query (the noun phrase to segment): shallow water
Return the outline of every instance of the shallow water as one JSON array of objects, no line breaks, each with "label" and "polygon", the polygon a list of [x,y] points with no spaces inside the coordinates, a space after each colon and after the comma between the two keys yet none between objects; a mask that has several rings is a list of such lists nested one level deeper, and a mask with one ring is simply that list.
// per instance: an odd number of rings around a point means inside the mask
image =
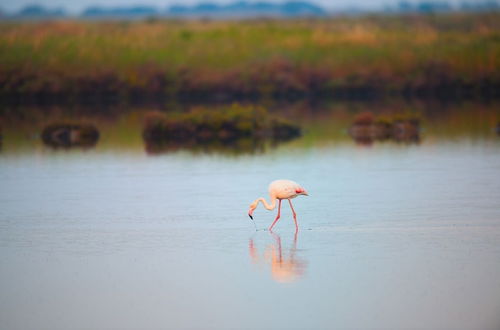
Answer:
[{"label": "shallow water", "polygon": [[[12,147],[6,134],[0,160],[0,321],[3,329],[132,329],[189,328],[212,329],[360,329],[498,329],[500,319],[500,139],[489,131],[479,136],[473,132],[444,133],[428,124],[419,144],[376,143],[369,147],[358,145],[340,133],[319,137],[311,130],[302,139],[255,154],[193,153],[187,150],[150,156],[139,141],[128,143],[126,148],[112,145],[112,134],[104,133],[95,150],[51,150],[30,136]],[[299,181],[311,195],[293,200],[301,230],[295,235],[290,209],[286,202],[274,234],[264,230],[272,222],[275,213],[259,208],[254,212],[258,232],[246,214],[249,203],[259,196],[267,197],[267,183],[280,177]]]}]

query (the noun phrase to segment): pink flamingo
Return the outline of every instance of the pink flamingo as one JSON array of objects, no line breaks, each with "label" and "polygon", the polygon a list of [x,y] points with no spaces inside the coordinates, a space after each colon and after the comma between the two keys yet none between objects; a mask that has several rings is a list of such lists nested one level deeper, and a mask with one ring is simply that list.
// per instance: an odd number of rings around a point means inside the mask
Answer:
[{"label": "pink flamingo", "polygon": [[265,199],[261,197],[255,200],[251,205],[248,213],[249,217],[253,220],[253,212],[257,207],[259,202],[261,202],[267,210],[273,210],[276,206],[276,200],[279,200],[278,212],[277,216],[272,224],[269,228],[271,232],[273,227],[279,219],[280,215],[281,203],[283,199],[288,199],[290,206],[292,210],[296,229],[298,232],[298,226],[295,212],[291,202],[291,199],[301,195],[309,196],[305,189],[301,187],[298,183],[290,180],[277,180],[270,183],[269,188],[270,200],[271,204],[268,204]]}]

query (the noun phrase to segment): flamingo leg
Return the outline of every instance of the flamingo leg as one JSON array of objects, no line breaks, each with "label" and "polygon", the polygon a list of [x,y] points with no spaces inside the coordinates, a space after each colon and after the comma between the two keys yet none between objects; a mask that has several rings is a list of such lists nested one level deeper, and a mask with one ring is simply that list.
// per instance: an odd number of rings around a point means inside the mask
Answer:
[{"label": "flamingo leg", "polygon": [[296,216],[296,212],[295,212],[290,199],[288,199],[291,209],[293,213],[294,220],[296,229],[296,233],[298,230],[298,225]]},{"label": "flamingo leg", "polygon": [[278,212],[277,216],[272,224],[269,228],[269,231],[272,231],[272,229],[276,222],[279,220],[280,216],[281,203],[282,201],[280,198],[279,200]]}]

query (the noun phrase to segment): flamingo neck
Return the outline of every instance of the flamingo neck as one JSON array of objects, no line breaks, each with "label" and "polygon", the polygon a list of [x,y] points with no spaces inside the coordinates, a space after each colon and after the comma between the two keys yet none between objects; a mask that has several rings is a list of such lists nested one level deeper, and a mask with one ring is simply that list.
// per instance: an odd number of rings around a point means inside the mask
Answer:
[{"label": "flamingo neck", "polygon": [[259,202],[263,202],[262,203],[267,210],[273,210],[276,206],[276,198],[273,196],[271,196],[271,204],[268,204],[264,198],[262,197],[261,197],[257,199],[257,203]]}]

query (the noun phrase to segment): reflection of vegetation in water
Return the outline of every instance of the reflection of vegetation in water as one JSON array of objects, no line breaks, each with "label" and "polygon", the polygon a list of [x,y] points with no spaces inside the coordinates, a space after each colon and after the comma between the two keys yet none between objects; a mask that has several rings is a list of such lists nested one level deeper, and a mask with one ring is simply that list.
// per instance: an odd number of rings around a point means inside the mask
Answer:
[{"label": "reflection of vegetation in water", "polygon": [[447,139],[456,139],[467,138],[471,140],[483,140],[493,137],[495,124],[500,118],[500,104],[496,103],[484,104],[466,103],[462,104],[449,105],[444,110],[442,106],[436,105],[429,106],[423,113],[425,116],[425,134],[434,138]]},{"label": "reflection of vegetation in water", "polygon": [[181,148],[205,150],[232,150],[242,152],[263,151],[266,141],[272,141],[276,143],[280,141],[286,141],[300,136],[300,128],[281,118],[270,114],[263,107],[257,106],[233,104],[233,105],[213,108],[201,107],[195,108],[189,112],[180,114],[167,114],[158,112],[148,113],[145,117],[145,122],[143,130],[143,135],[148,152],[155,153],[161,151],[175,150]]},{"label": "reflection of vegetation in water", "polygon": [[[398,121],[414,117],[419,119],[420,123],[419,137],[427,143],[432,143],[437,140],[465,139],[478,141],[491,139],[494,135],[495,127],[500,118],[500,105],[496,103],[478,103],[470,102],[449,104],[416,102],[409,103],[397,99],[393,100],[389,99],[383,102],[334,102],[321,105],[314,110],[306,111],[308,105],[302,105],[295,109],[294,115],[303,123],[305,135],[298,143],[312,145],[327,145],[346,142],[351,139],[348,129],[352,124],[358,114],[365,112],[371,112],[378,119],[384,121]],[[390,139],[383,143],[397,142],[397,140]],[[301,113],[308,113],[302,117]]]},{"label": "reflection of vegetation in water", "polygon": [[181,142],[169,142],[163,141],[157,142],[149,141],[145,141],[146,151],[150,154],[158,154],[183,150],[188,150],[194,153],[212,153],[235,154],[245,154],[262,153],[269,148],[270,144],[261,139],[247,138],[234,139],[236,140],[226,142],[222,141],[198,142],[192,140]]},{"label": "reflection of vegetation in water", "polygon": [[99,138],[99,132],[93,125],[74,122],[61,122],[57,123],[53,123],[45,127],[42,133],[42,139],[45,144],[54,148],[62,148],[81,147],[86,148],[93,147],[96,145]]},{"label": "reflection of vegetation in water", "polygon": [[[500,105],[496,103],[457,103],[453,104],[427,103],[407,103],[400,100],[388,100],[383,102],[372,103],[356,102],[332,102],[312,105],[306,102],[301,102],[284,104],[266,103],[265,107],[272,113],[277,114],[301,125],[303,136],[284,144],[279,144],[281,149],[287,150],[320,147],[330,148],[334,145],[352,144],[352,139],[347,132],[357,114],[370,110],[376,117],[396,118],[399,114],[418,116],[421,120],[421,131],[422,143],[431,144],[437,141],[461,140],[480,141],[499,140],[495,132],[495,128],[500,120]],[[0,108],[0,121],[3,128],[3,153],[33,151],[45,152],[40,134],[45,126],[53,122],[63,121],[92,123],[100,132],[99,142],[95,149],[102,151],[129,150],[144,152],[144,141],[141,136],[145,114],[160,109],[168,114],[174,111],[181,112],[188,108],[178,108],[170,106],[166,108],[141,108],[115,107],[107,108],[85,107],[20,107]],[[195,152],[222,152],[237,153],[237,149],[258,152],[264,152],[277,145],[270,141],[263,143],[254,140],[232,144],[233,148],[226,146],[210,145],[200,145],[191,150]],[[152,145],[152,150],[179,148],[179,146]]]},{"label": "reflection of vegetation in water", "polygon": [[420,143],[420,119],[414,115],[399,114],[391,116],[386,115],[376,117],[370,110],[356,115],[352,124],[349,129],[349,135],[358,143],[364,145],[370,145],[375,141],[381,141],[392,140],[397,142],[412,143]]}]

